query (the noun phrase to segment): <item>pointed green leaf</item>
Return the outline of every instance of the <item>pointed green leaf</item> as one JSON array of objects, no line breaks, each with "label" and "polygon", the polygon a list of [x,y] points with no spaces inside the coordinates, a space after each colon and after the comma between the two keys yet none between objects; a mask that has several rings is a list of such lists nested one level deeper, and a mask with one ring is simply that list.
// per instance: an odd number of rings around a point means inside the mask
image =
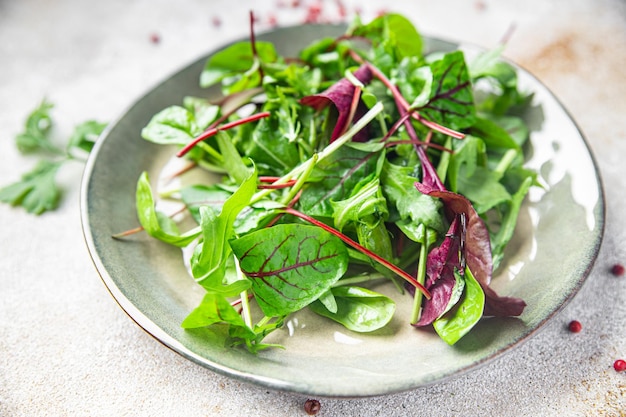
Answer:
[{"label": "pointed green leaf", "polygon": [[457,305],[450,311],[433,322],[433,327],[440,337],[449,344],[453,345],[473,328],[482,316],[484,310],[485,300],[485,295],[480,285],[476,280],[470,270],[466,268],[464,277],[465,281],[465,287],[463,296]]},{"label": "pointed green leaf", "polygon": [[227,241],[234,236],[234,223],[238,215],[249,203],[256,190],[257,176],[255,170],[224,203],[218,215],[214,208],[206,206],[200,207],[201,228],[203,237],[202,245],[194,258],[191,267],[193,275],[200,284],[204,286],[213,287],[222,282],[227,261],[231,254],[231,249]]},{"label": "pointed green leaf", "polygon": [[[243,319],[239,313],[235,310],[227,299],[222,295],[211,293],[207,293],[201,302],[184,320],[181,325],[185,329],[204,327],[217,323],[226,323],[243,328],[247,328]],[[249,331],[253,335],[252,329]]]},{"label": "pointed green leaf", "polygon": [[137,214],[140,223],[146,232],[151,236],[162,241],[179,247],[183,247],[188,245],[200,235],[200,229],[193,229],[182,235],[172,233],[172,228],[168,226],[165,230],[162,226],[162,221],[155,207],[155,202],[152,191],[148,174],[145,171],[140,177],[137,184],[136,199]]}]

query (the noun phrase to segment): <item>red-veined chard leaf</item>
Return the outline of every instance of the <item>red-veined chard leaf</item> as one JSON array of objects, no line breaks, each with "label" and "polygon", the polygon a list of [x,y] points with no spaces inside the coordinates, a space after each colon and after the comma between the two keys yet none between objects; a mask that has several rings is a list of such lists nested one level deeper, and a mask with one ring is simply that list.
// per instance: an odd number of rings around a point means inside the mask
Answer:
[{"label": "red-veined chard leaf", "polygon": [[449,229],[441,245],[431,250],[427,257],[426,276],[425,285],[431,294],[431,299],[422,301],[422,310],[419,321],[414,325],[419,326],[425,326],[430,324],[450,309],[459,299],[464,286],[464,280],[458,275],[457,270],[462,268],[460,254],[461,241],[463,237],[460,216],[456,216]]},{"label": "red-veined chard leaf", "polygon": [[480,284],[486,296],[485,309],[485,315],[504,316],[519,316],[523,311],[526,305],[524,301],[518,298],[499,296],[489,285],[491,281],[493,264],[492,258],[490,236],[484,221],[479,217],[469,200],[459,194],[444,190],[440,190],[429,187],[422,183],[416,182],[415,187],[421,192],[441,199],[443,203],[449,218],[453,219],[456,214],[464,213],[466,218],[466,225],[465,256],[468,268],[472,271],[473,275]]},{"label": "red-veined chard leaf", "polygon": [[180,247],[185,247],[195,240],[200,234],[200,229],[193,229],[183,234],[176,233],[172,228],[168,226],[164,228],[162,218],[157,212],[148,174],[144,171],[138,180],[136,192],[136,201],[137,213],[140,224],[149,235],[164,242]]},{"label": "red-veined chard leaf", "polygon": [[377,330],[385,326],[393,317],[395,310],[395,302],[387,296],[381,294],[365,288],[349,286],[341,286],[330,289],[336,303],[336,311],[330,311],[322,302],[318,301],[311,304],[310,307],[316,313],[329,318],[341,324],[350,330],[357,332],[369,332]]},{"label": "red-veined chard leaf", "polygon": [[[346,78],[342,78],[323,92],[321,93],[303,97],[299,102],[303,104],[314,108],[319,111],[332,103],[338,114],[337,120],[330,138],[331,143],[337,138],[347,129],[351,111],[353,99],[355,92],[355,86],[351,81]],[[372,74],[368,66],[362,65],[353,74],[355,78],[365,85],[369,84],[372,78]],[[361,130],[353,140],[357,141],[361,141],[366,138],[367,130]],[[361,106],[361,111],[355,115],[355,121],[365,112]]]},{"label": "red-veined chard leaf", "polygon": [[485,305],[485,295],[481,286],[474,277],[470,269],[466,268],[464,276],[465,286],[463,295],[457,305],[447,313],[433,322],[433,326],[435,330],[444,341],[451,345],[455,343],[471,330],[482,317]]},{"label": "red-veined chard leaf", "polygon": [[283,316],[307,306],[327,291],[346,272],[349,259],[348,252],[341,240],[319,227],[295,224],[280,224],[272,227],[259,230],[237,239],[231,240],[230,244],[234,253],[238,257],[242,271],[252,282],[252,291],[261,309],[267,317]]},{"label": "red-veined chard leaf", "polygon": [[457,130],[469,127],[474,123],[475,115],[475,110],[472,85],[465,62],[464,55],[461,51],[455,51],[446,54],[440,59],[429,64],[432,72],[434,82],[430,86],[430,93],[425,103],[413,103],[411,107],[417,109],[424,117],[441,125]]}]

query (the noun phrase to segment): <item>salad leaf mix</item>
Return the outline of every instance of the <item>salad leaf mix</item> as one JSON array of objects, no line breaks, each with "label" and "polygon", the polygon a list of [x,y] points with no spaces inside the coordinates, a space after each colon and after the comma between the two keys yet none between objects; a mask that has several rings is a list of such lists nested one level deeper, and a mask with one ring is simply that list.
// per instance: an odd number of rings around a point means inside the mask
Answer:
[{"label": "salad leaf mix", "polygon": [[[205,297],[181,324],[186,329],[210,326],[226,328],[230,342],[255,352],[275,345],[263,341],[268,334],[281,327],[289,315],[305,307],[355,332],[372,332],[385,326],[395,314],[395,300],[372,289],[369,283],[385,281],[397,287],[398,297],[413,297],[413,311],[407,322],[416,327],[431,326],[446,343],[455,344],[484,316],[520,316],[526,304],[522,300],[497,294],[490,286],[492,274],[502,261],[505,247],[513,235],[520,207],[529,188],[537,183],[536,174],[524,167],[524,146],[530,133],[520,115],[531,97],[518,89],[515,68],[500,59],[501,48],[483,53],[468,62],[463,51],[425,52],[422,36],[408,19],[398,14],[384,14],[365,24],[357,17],[341,37],[320,39],[302,49],[297,57],[282,57],[272,44],[251,37],[215,53],[207,61],[199,81],[202,87],[219,86],[223,95],[216,100],[193,96],[156,114],[141,133],[145,140],[178,147],[177,155],[196,167],[221,175],[221,182],[187,186],[159,197],[145,172],[137,183],[137,216],[146,233],[171,245],[190,248],[189,270],[195,281],[205,289]],[[159,210],[159,198],[180,199],[196,225],[181,232],[181,225]]]}]

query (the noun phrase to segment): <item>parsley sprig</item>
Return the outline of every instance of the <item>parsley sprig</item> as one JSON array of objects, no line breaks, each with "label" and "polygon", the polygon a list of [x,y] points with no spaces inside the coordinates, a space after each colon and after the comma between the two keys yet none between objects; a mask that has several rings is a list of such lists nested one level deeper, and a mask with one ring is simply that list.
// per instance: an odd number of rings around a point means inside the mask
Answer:
[{"label": "parsley sprig", "polygon": [[0,189],[0,201],[15,206],[20,206],[30,213],[39,215],[47,211],[55,210],[59,206],[62,196],[62,192],[56,181],[57,174],[62,166],[69,161],[84,162],[86,157],[91,151],[98,137],[107,124],[91,120],[76,125],[64,148],[60,147],[51,141],[51,133],[53,122],[51,115],[53,104],[44,99],[35,110],[30,113],[25,122],[23,131],[15,137],[15,143],[18,150],[24,155],[37,155],[40,159],[31,170],[23,174],[20,180],[10,184]]}]

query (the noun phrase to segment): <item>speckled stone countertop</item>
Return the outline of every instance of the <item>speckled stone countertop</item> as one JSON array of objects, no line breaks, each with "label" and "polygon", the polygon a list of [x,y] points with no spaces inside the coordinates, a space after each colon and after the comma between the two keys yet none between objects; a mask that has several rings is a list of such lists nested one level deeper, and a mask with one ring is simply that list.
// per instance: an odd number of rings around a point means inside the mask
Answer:
[{"label": "speckled stone countertop", "polygon": [[[626,278],[610,274],[611,265],[626,261],[626,177],[622,173],[626,151],[626,3],[616,0],[555,0],[501,1],[490,0],[342,1],[349,15],[358,9],[366,20],[385,10],[401,12],[413,20],[422,33],[492,48],[504,37],[508,38],[505,55],[537,76],[556,94],[584,132],[600,169],[606,196],[606,231],[600,253],[584,287],[562,311],[529,340],[482,367],[449,380],[412,391],[373,398],[345,399],[321,398],[320,416],[626,416],[626,373],[613,370],[614,360],[626,357]],[[98,277],[87,252],[82,235],[78,203],[82,166],[74,163],[59,173],[66,194],[59,210],[36,217],[6,205],[0,207],[0,416],[305,416],[303,396],[272,391],[224,377],[188,361],[149,336],[120,309]],[[87,119],[114,120],[135,100],[163,78],[221,44],[247,35],[246,15],[249,9],[257,13],[259,29],[303,23],[309,1],[150,0],[92,2],[73,0],[0,0],[0,184],[15,181],[36,159],[18,154],[13,141],[27,115],[45,97],[54,103],[55,137],[67,136],[74,125]],[[321,18],[334,22],[341,20],[336,1],[325,1]],[[569,333],[566,325],[574,318],[584,324],[581,333]]]}]

